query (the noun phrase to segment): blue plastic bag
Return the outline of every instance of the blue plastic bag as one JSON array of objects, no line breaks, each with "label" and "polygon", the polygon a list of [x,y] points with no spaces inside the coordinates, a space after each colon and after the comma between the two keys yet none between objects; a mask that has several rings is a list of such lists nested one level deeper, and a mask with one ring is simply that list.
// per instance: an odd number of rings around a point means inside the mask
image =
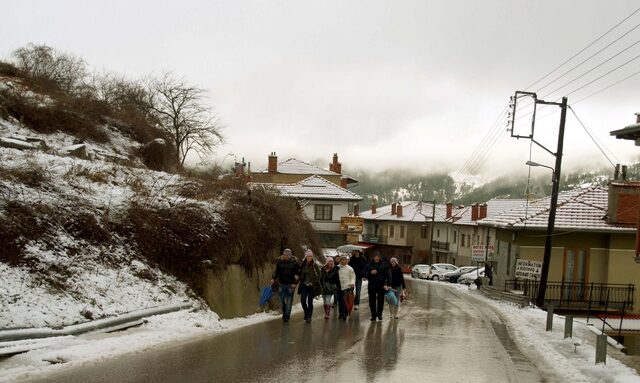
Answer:
[{"label": "blue plastic bag", "polygon": [[262,290],[259,302],[259,306],[266,305],[273,295],[274,293],[273,289],[271,286],[267,286],[262,289]]},{"label": "blue plastic bag", "polygon": [[391,289],[389,289],[385,294],[385,298],[390,305],[398,306],[398,300],[393,290]]}]

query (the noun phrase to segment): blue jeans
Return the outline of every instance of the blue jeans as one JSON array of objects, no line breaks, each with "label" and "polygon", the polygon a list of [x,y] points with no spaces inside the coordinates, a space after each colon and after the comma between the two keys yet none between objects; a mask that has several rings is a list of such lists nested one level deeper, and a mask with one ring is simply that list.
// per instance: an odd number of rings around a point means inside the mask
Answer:
[{"label": "blue jeans", "polygon": [[355,296],[354,305],[359,305],[362,286],[362,277],[356,277],[355,292]]},{"label": "blue jeans", "polygon": [[280,285],[279,295],[280,295],[282,311],[282,319],[288,321],[290,317],[292,307],[293,295],[293,288],[289,285]]}]

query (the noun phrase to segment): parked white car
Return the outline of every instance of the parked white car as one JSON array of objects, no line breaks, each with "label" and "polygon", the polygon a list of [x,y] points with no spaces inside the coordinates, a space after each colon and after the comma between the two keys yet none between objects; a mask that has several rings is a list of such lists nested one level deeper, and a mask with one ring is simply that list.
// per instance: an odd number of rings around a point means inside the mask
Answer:
[{"label": "parked white car", "polygon": [[464,284],[469,285],[475,283],[476,279],[479,277],[485,277],[485,272],[484,274],[485,268],[483,267],[479,269],[465,274],[464,274],[458,278],[458,283],[460,284]]},{"label": "parked white car", "polygon": [[430,279],[436,281],[443,279],[444,274],[450,272],[459,270],[455,265],[442,263],[438,263],[436,264],[432,264],[430,268],[430,275],[427,277]]},{"label": "parked white car", "polygon": [[417,264],[412,268],[411,275],[414,278],[427,279],[429,275],[430,267],[429,265],[425,264]]}]

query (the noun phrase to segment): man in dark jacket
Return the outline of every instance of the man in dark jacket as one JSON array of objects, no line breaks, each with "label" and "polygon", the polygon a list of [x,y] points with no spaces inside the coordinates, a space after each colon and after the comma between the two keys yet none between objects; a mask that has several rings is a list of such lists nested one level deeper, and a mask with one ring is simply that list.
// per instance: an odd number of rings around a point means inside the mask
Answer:
[{"label": "man in dark jacket", "polygon": [[354,250],[350,259],[349,264],[353,269],[356,275],[355,297],[354,304],[354,309],[357,310],[359,309],[360,298],[362,285],[362,280],[367,268],[367,262],[364,256],[358,250]]},{"label": "man in dark jacket", "polygon": [[292,256],[292,251],[288,248],[283,251],[281,258],[276,264],[276,268],[272,276],[271,282],[272,286],[277,279],[279,286],[279,294],[281,299],[282,313],[282,318],[284,322],[288,322],[290,317],[292,306],[293,294],[300,275],[298,263],[296,261]]},{"label": "man in dark jacket", "polygon": [[373,254],[373,258],[367,267],[365,274],[368,280],[368,292],[371,315],[371,321],[375,321],[377,319],[381,321],[384,307],[384,296],[391,283],[391,279],[388,265],[383,261],[379,252],[375,251]]}]

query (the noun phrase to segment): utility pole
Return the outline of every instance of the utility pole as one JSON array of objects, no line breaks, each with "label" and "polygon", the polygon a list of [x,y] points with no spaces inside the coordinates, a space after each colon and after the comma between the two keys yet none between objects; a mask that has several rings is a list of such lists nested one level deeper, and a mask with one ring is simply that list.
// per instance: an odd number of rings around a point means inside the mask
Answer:
[{"label": "utility pole", "polygon": [[432,205],[432,220],[430,238],[429,250],[430,264],[434,264],[433,249],[433,238],[435,222],[435,199],[431,201]]},{"label": "utility pole", "polygon": [[[563,150],[564,135],[566,118],[567,102],[567,97],[563,97],[561,103],[538,100],[536,93],[528,92],[516,91],[512,105],[511,136],[517,138],[524,138],[529,139],[534,143],[555,157],[555,165],[552,176],[552,191],[549,212],[548,222],[540,281],[536,299],[536,304],[540,309],[544,306],[547,282],[551,258],[552,244],[552,238],[555,226],[555,219],[557,207]],[[535,140],[534,133],[536,114],[536,107],[538,104],[559,106],[561,110],[560,122],[558,135],[557,148],[555,153],[550,150]],[[520,97],[529,97],[533,98],[533,110],[532,115],[531,131],[529,135],[525,136],[514,134],[515,117],[517,109],[517,102]]]},{"label": "utility pole", "polygon": [[561,111],[557,148],[555,155],[556,159],[552,179],[552,191],[545,244],[542,268],[536,303],[538,307],[542,308],[544,304],[550,263],[551,259],[552,243],[552,238],[555,226],[555,219],[557,207],[563,150],[564,135],[566,118],[567,102],[567,97],[563,97],[560,105]]}]

